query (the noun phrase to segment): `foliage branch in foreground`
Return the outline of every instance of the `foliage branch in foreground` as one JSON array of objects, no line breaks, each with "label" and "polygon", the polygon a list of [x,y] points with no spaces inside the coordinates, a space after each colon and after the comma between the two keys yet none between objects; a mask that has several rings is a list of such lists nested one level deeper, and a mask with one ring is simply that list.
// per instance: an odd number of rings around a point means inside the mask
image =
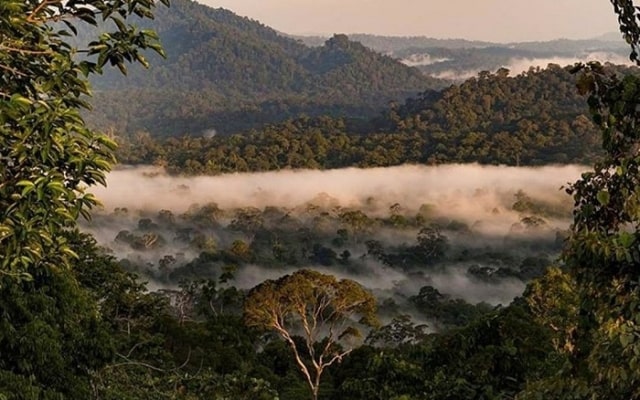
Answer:
[{"label": "foliage branch in foreground", "polygon": [[[581,92],[589,95],[588,103],[593,120],[600,129],[605,157],[567,189],[575,201],[574,221],[563,258],[577,283],[578,316],[576,329],[568,335],[569,340],[563,348],[570,351],[570,362],[559,378],[536,383],[527,393],[552,398],[615,398],[640,399],[640,284],[638,277],[640,258],[640,78],[632,74],[621,77],[608,71],[598,63],[579,64],[574,70],[581,72],[577,87]],[[621,32],[631,47],[630,59],[639,65],[640,33],[640,12],[631,0],[610,0],[618,17]]]},{"label": "foliage branch in foreground", "polygon": [[[139,30],[127,21],[127,17],[152,18],[152,11],[158,2],[168,5],[168,0],[2,0],[0,4],[0,270],[1,274],[31,278],[30,269],[66,267],[75,256],[60,232],[74,227],[78,216],[88,217],[88,210],[98,202],[85,190],[88,186],[105,183],[105,175],[114,161],[113,152],[115,145],[110,139],[87,128],[79,112],[89,107],[86,98],[89,93],[88,76],[100,73],[105,65],[113,65],[126,72],[125,63],[135,61],[148,65],[140,50],[151,49],[163,54],[153,31]],[[69,37],[76,35],[80,25],[112,27],[112,32],[105,32],[82,50],[69,44]]]}]

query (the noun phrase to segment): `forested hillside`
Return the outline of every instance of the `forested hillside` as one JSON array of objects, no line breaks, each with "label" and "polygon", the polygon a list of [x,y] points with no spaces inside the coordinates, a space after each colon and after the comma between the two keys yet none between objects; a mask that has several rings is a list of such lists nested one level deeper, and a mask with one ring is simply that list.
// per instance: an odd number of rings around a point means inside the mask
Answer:
[{"label": "forested hillside", "polygon": [[[598,158],[600,143],[596,129],[590,120],[584,97],[577,92],[575,75],[568,69],[551,64],[546,70],[535,69],[512,78],[505,69],[493,74],[487,73],[439,92],[428,91],[401,104],[394,104],[383,114],[364,123],[358,123],[327,117],[294,119],[281,124],[270,125],[247,134],[208,138],[188,136],[158,140],[145,133],[121,138],[120,161],[126,164],[154,164],[166,166],[171,173],[212,174],[240,171],[260,171],[296,168],[328,169],[352,166],[365,167],[388,166],[409,163],[438,164],[456,162],[476,162],[485,164],[538,165],[553,163],[588,163]],[[629,69],[617,68],[620,72],[630,73]]]},{"label": "forested hillside", "polygon": [[[301,41],[285,36],[258,22],[238,16],[227,10],[208,7],[190,0],[176,0],[170,9],[159,11],[154,21],[139,20],[140,27],[156,30],[163,43],[168,58],[150,55],[151,70],[132,65],[126,78],[111,69],[92,80],[94,86],[93,111],[86,116],[91,126],[121,134],[133,134],[144,130],[156,136],[232,134],[304,115],[309,117],[328,116],[362,123],[376,115],[391,102],[401,102],[426,90],[440,90],[452,82],[460,82],[484,70],[492,72],[515,61],[524,65],[540,58],[569,63],[579,55],[599,53],[612,55],[617,61],[624,60],[622,43],[607,41],[561,41],[502,45],[461,40],[440,40],[424,38],[390,38],[356,34],[353,39],[340,34],[322,41],[321,45],[308,47]],[[79,42],[86,42],[92,32],[81,30]],[[320,44],[316,38],[311,43]]]},{"label": "forested hillside", "polygon": [[[497,43],[455,39],[438,39],[426,37],[392,37],[364,34],[354,34],[349,37],[374,50],[391,56],[410,66],[415,66],[428,75],[459,82],[476,75],[482,71],[495,71],[500,68],[517,68],[519,73],[526,70],[531,66],[544,66],[550,62],[566,65],[579,61],[609,61],[621,64],[628,63],[627,45],[620,35],[615,33],[601,37],[583,40],[559,39],[545,42]],[[327,38],[319,37],[302,37],[297,38],[310,45],[321,45]]]},{"label": "forested hillside", "polygon": [[175,0],[170,9],[160,11],[153,22],[143,21],[140,26],[156,30],[163,43],[168,58],[151,57],[151,70],[132,67],[126,79],[111,71],[93,80],[95,91],[93,101],[95,111],[87,116],[94,126],[124,132],[149,131],[156,135],[199,135],[206,131],[235,132],[301,114],[342,116],[354,118],[366,118],[393,100],[401,100],[429,88],[442,88],[443,83],[406,66],[387,56],[380,55],[341,35],[330,38],[323,47],[310,48],[255,21],[240,17],[225,9],[214,9],[189,0]]}]

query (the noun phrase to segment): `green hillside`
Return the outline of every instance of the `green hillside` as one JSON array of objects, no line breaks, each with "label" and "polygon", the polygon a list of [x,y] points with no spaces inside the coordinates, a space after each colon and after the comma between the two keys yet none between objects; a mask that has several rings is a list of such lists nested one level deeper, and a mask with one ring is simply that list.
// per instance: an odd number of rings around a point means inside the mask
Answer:
[{"label": "green hillside", "polygon": [[[550,62],[562,65],[571,64],[576,61],[596,60],[602,62],[611,62],[617,64],[626,63],[628,59],[627,50],[628,45],[617,32],[601,37],[579,40],[560,39],[545,41],[502,43],[475,41],[460,39],[439,39],[424,37],[383,36],[366,34],[351,34],[350,39],[356,41],[375,51],[392,56],[407,65],[417,67],[426,75],[460,82],[482,71],[494,71],[503,67],[517,69],[517,73],[525,71],[531,66],[544,66]],[[319,36],[300,36],[296,38],[306,44],[319,46],[327,39]]]},{"label": "green hillside", "polygon": [[[427,91],[402,103],[391,104],[384,112],[364,123],[354,124],[347,120],[327,117],[293,119],[280,124],[271,124],[245,134],[207,138],[186,137],[155,140],[147,134],[121,138],[119,160],[125,164],[162,164],[174,173],[199,174],[215,174],[228,172],[277,170],[287,168],[333,169],[353,166],[362,167],[382,167],[407,163],[434,164],[478,162],[484,164],[530,165],[577,163],[591,163],[601,155],[600,144],[596,128],[590,120],[585,98],[579,94],[576,85],[577,77],[570,72],[570,68],[551,65],[546,69],[534,70],[512,77],[506,70],[486,74],[440,91]],[[622,67],[609,67],[628,75],[633,70]]]},{"label": "green hillside", "polygon": [[390,101],[403,99],[429,88],[443,87],[441,81],[423,76],[417,69],[410,68],[389,57],[378,54],[340,35],[330,38],[323,47],[310,48],[255,21],[238,16],[227,10],[215,9],[187,0],[176,0],[169,9],[159,11],[154,21],[141,23],[141,28],[153,28],[160,35],[168,58],[151,57],[151,71],[133,67],[126,79],[111,70],[94,82],[96,111],[89,116],[90,123],[99,127],[128,132],[147,130],[159,135],[196,134],[213,129],[219,132],[230,132],[254,127],[266,122],[275,122],[298,114],[343,116],[353,118],[365,118],[375,113]]}]

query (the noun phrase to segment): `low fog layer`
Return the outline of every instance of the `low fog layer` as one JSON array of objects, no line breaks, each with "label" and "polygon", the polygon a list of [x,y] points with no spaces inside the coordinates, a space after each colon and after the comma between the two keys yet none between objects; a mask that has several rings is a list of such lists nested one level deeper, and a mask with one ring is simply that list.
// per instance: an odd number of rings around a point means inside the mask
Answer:
[{"label": "low fog layer", "polygon": [[448,61],[452,59],[443,57],[437,58],[439,57],[433,57],[428,54],[413,54],[399,61],[404,64],[411,67],[424,66],[431,65]]},{"label": "low fog layer", "polygon": [[[556,64],[562,66],[571,65],[581,62],[598,61],[603,63],[607,62],[618,65],[633,65],[627,57],[616,53],[600,52],[595,52],[580,56],[570,57],[557,57],[535,58],[512,58],[507,62],[500,66],[510,70],[510,76],[515,76],[526,72],[531,68],[545,68],[550,64]],[[495,70],[498,68],[484,68],[464,71],[448,70],[433,74],[434,77],[441,79],[460,81],[466,80],[476,76],[484,69]],[[433,65],[437,62],[432,62],[425,64],[414,64],[411,66],[420,65]],[[427,60],[432,61],[427,55],[423,55]],[[419,59],[416,54],[412,59]]]},{"label": "low fog layer", "polygon": [[156,211],[167,208],[175,213],[185,212],[191,205],[215,202],[222,209],[245,207],[263,208],[267,206],[292,208],[307,203],[317,203],[328,197],[343,207],[366,209],[370,214],[386,213],[391,205],[398,204],[408,213],[414,213],[427,203],[435,215],[463,221],[469,224],[491,221],[485,228],[485,233],[498,228],[497,235],[502,233],[521,217],[511,210],[515,192],[522,190],[533,199],[566,208],[568,197],[561,187],[576,180],[586,168],[582,166],[552,166],[531,168],[496,166],[462,165],[430,166],[407,165],[398,167],[363,169],[352,168],[326,171],[310,170],[233,174],[208,177],[172,177],[153,167],[119,169],[109,174],[107,188],[99,187],[92,190],[102,202],[107,212],[123,206],[131,210]]},{"label": "low fog layer", "polygon": [[[572,199],[561,188],[574,181],[588,168],[583,166],[512,167],[468,165],[427,166],[409,165],[390,168],[286,171],[175,178],[154,167],[119,168],[108,175],[108,187],[92,189],[105,207],[95,211],[93,221],[83,222],[83,229],[92,234],[119,259],[151,281],[152,287],[173,287],[184,277],[195,279],[217,276],[226,265],[237,264],[233,285],[245,289],[304,267],[358,281],[382,299],[393,299],[401,309],[413,313],[411,300],[425,286],[433,286],[446,295],[473,303],[506,304],[523,292],[526,283],[557,256],[562,244],[562,233],[570,224]],[[448,243],[439,257],[433,247],[419,247],[421,228],[435,224]]]},{"label": "low fog layer", "polygon": [[[355,274],[324,267],[312,266],[308,267],[320,272],[333,275],[340,279],[351,279],[357,281],[370,290],[374,291],[379,298],[396,298],[417,294],[422,286],[431,285],[437,288],[443,293],[462,299],[472,304],[483,302],[493,305],[506,305],[515,297],[521,294],[525,287],[524,283],[516,279],[506,279],[497,284],[474,279],[467,274],[465,269],[454,266],[449,266],[446,271],[431,271],[425,274],[408,274],[385,266],[373,261],[368,261],[362,270]],[[268,279],[277,279],[282,276],[293,273],[295,269],[288,268],[282,269],[267,269],[254,265],[243,268],[236,272],[234,283],[240,288],[249,289]]]}]

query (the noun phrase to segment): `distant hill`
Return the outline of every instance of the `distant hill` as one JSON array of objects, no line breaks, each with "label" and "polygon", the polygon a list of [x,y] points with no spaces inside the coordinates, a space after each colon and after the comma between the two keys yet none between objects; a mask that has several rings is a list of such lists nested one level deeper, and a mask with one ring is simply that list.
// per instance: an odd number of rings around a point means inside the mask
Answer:
[{"label": "distant hill", "polygon": [[[423,36],[390,36],[366,34],[349,34],[350,39],[359,42],[373,50],[387,54],[394,54],[411,49],[430,49],[437,48],[454,50],[467,49],[500,48],[535,51],[543,53],[568,54],[585,51],[604,50],[608,51],[626,49],[628,46],[619,33],[611,32],[593,38],[581,40],[561,39],[546,41],[516,42],[502,43],[471,40],[458,38],[442,39]],[[320,46],[329,38],[324,36],[300,36],[296,35],[291,37],[309,46]]]},{"label": "distant hill", "polygon": [[[384,53],[391,53],[410,48],[443,48],[456,49],[479,48],[496,45],[495,43],[462,39],[439,39],[422,36],[390,36],[367,34],[350,34],[349,36],[352,40],[357,41],[374,50]],[[317,36],[291,36],[310,46],[320,46],[327,37]]]},{"label": "distant hill", "polygon": [[391,101],[401,100],[429,88],[444,87],[444,82],[426,76],[417,69],[406,66],[391,57],[379,54],[341,34],[328,39],[322,47],[309,47],[298,41],[284,36],[259,22],[238,16],[228,10],[211,8],[189,0],[173,0],[170,8],[158,8],[155,21],[141,27],[155,29],[160,36],[168,56],[166,60],[151,55],[152,69],[132,67],[126,80],[113,70],[93,82],[95,90],[95,111],[88,116],[89,122],[98,127],[130,132],[144,130],[160,135],[199,134],[204,131],[231,132],[252,128],[268,122],[275,122],[303,113],[314,116],[325,114],[363,120],[377,112]]},{"label": "distant hill", "polygon": [[[545,67],[550,63],[562,66],[572,64],[578,61],[595,60],[620,64],[628,61],[628,46],[617,32],[586,40],[576,40],[560,39],[542,42],[496,43],[458,39],[438,39],[426,37],[393,37],[362,34],[350,35],[351,39],[359,42],[373,50],[384,53],[410,66],[414,66],[429,76],[459,82],[475,76],[482,71],[494,72],[500,68],[506,68],[517,74],[527,71],[531,67]],[[295,37],[307,45],[319,45],[324,38],[316,36],[312,37]]]},{"label": "distant hill", "polygon": [[[369,121],[366,129],[357,131],[343,120],[328,118],[299,118],[267,126],[247,134],[228,137],[194,138],[190,137],[155,140],[143,135],[122,139],[118,159],[127,164],[153,164],[165,166],[169,172],[180,174],[211,174],[304,168],[325,169],[352,167],[383,167],[408,163],[425,164],[474,163],[531,166],[568,163],[591,164],[602,155],[600,131],[591,121],[586,98],[578,93],[576,86],[577,76],[571,73],[571,67],[550,66],[546,69],[535,69],[513,76],[505,69],[492,73],[485,73],[440,91],[427,91],[402,103],[390,104],[385,113]],[[608,66],[610,71],[622,74],[640,73],[636,67]]]}]

